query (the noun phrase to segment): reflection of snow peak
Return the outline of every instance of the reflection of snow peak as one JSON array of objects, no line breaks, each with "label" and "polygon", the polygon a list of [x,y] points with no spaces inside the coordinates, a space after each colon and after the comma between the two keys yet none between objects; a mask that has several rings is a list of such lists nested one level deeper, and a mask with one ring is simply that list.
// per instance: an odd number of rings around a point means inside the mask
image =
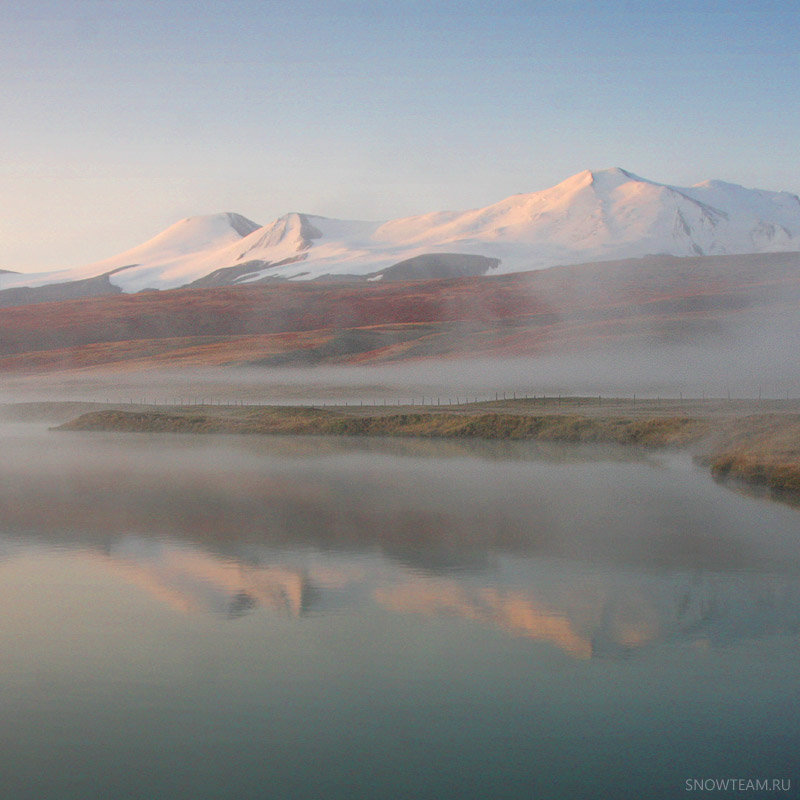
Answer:
[{"label": "reflection of snow peak", "polygon": [[375,595],[378,602],[392,611],[420,613],[429,616],[452,615],[494,625],[510,633],[538,640],[552,642],[571,655],[581,658],[588,658],[592,655],[591,641],[576,632],[571,622],[563,615],[538,606],[533,599],[518,591],[503,592],[493,588],[480,589],[472,592],[449,581],[410,583],[377,590]]},{"label": "reflection of snow peak", "polygon": [[307,610],[313,596],[323,609],[327,603],[323,592],[344,593],[360,604],[369,595],[384,609],[433,617],[454,616],[494,627],[512,635],[550,643],[575,658],[622,656],[658,642],[675,639],[722,647],[740,639],[795,632],[800,628],[800,583],[766,576],[717,576],[702,578],[684,576],[636,577],[623,574],[585,573],[553,575],[551,565],[540,576],[538,566],[526,582],[476,584],[473,580],[426,576],[399,567],[387,572],[384,566],[315,563],[300,570],[277,564],[262,564],[227,559],[190,546],[155,543],[133,537],[122,540],[102,559],[103,567],[177,611],[223,613],[234,618],[260,607],[298,618]]},{"label": "reflection of snow peak", "polygon": [[514,635],[552,643],[565,652],[579,658],[621,656],[665,640],[685,640],[703,645],[724,646],[743,638],[757,638],[778,633],[793,634],[800,628],[800,585],[795,581],[769,578],[717,576],[705,579],[684,578],[634,579],[598,574],[581,576],[544,588],[539,580],[534,588],[473,586],[450,579],[415,576],[397,584],[375,590],[375,599],[384,607],[396,612],[421,614],[432,617],[455,616],[491,625]]},{"label": "reflection of snow peak", "polygon": [[[466,619],[509,634],[551,644],[574,658],[621,658],[662,642],[685,643],[706,647],[724,647],[742,640],[784,635],[795,636],[800,629],[800,580],[793,575],[725,574],[691,575],[684,573],[636,574],[626,571],[594,569],[564,561],[528,559],[507,574],[501,569],[483,574],[473,572],[453,577],[420,572],[381,558],[305,555],[297,567],[274,561],[274,551],[249,552],[246,560],[227,557],[184,543],[172,543],[128,536],[114,542],[108,550],[82,550],[80,559],[140,590],[179,613],[212,613],[235,617],[263,609],[298,619],[313,607],[318,612],[374,604],[394,613]],[[7,553],[7,565],[28,552],[29,547]]]},{"label": "reflection of snow peak", "polygon": [[181,612],[208,611],[239,616],[256,607],[263,607],[296,617],[303,613],[307,604],[310,588],[306,577],[300,572],[277,566],[260,567],[222,559],[194,548],[162,545],[141,548],[141,543],[126,541],[120,552],[114,552],[109,556],[107,566],[128,582],[148,591],[152,596]]},{"label": "reflection of snow peak", "polygon": [[550,189],[513,196],[484,208],[461,212],[438,212],[384,222],[354,222],[290,213],[262,227],[236,214],[226,213],[183,220],[146,243],[104,261],[61,272],[0,275],[0,289],[50,284],[110,274],[111,283],[127,292],[183,286],[214,274],[220,283],[246,283],[267,278],[308,280],[330,275],[381,276],[388,267],[422,256],[448,254],[484,257],[500,264],[493,272],[512,272],[564,264],[668,254],[679,256],[736,254],[800,250],[800,199],[788,193],[753,190],[720,181],[709,181],[685,188],[656,183],[617,168],[593,172],[584,170]]}]

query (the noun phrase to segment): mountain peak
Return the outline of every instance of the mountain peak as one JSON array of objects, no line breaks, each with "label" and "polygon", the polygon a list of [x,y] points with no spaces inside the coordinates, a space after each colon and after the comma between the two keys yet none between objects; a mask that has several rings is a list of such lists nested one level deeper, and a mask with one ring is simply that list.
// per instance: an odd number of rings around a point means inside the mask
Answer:
[{"label": "mountain peak", "polygon": [[129,292],[147,288],[173,288],[231,268],[237,282],[282,279],[310,280],[326,276],[378,276],[397,263],[424,257],[477,257],[499,262],[493,274],[545,268],[553,265],[640,257],[657,253],[677,256],[738,254],[800,250],[800,200],[794,195],[750,189],[713,179],[685,189],[644,179],[621,167],[580,171],[552,188],[506,198],[483,208],[431,213],[382,223],[346,221],[291,212],[262,227],[235,212],[185,218],[147,242],[114,257],[65,272],[34,275],[0,274],[0,290],[16,286],[36,286],[106,275],[113,285]]},{"label": "mountain peak", "polygon": [[652,183],[638,176],[631,172],[620,167],[612,167],[596,171],[590,173],[594,182],[604,184],[610,184],[616,186],[629,182],[644,183]]},{"label": "mountain peak", "polygon": [[238,240],[260,227],[249,219],[233,212],[223,212],[214,214],[188,217],[175,223],[148,241],[124,254],[130,263],[140,260],[144,249],[149,257],[157,253],[182,253],[199,252],[214,246],[218,247],[223,244]]},{"label": "mountain peak", "polygon": [[738,184],[733,183],[717,179],[708,179],[698,183],[693,184],[691,188],[711,188],[733,190],[742,190],[745,188]]},{"label": "mountain peak", "polygon": [[245,217],[235,212],[223,212],[231,227],[243,238],[262,226]]},{"label": "mountain peak", "polygon": [[640,178],[629,171],[617,166],[599,170],[592,172],[595,176],[618,177],[635,180],[642,180]]},{"label": "mountain peak", "polygon": [[245,258],[255,250],[259,249],[280,247],[284,258],[307,249],[311,246],[312,239],[319,239],[323,235],[309,220],[308,216],[297,212],[290,212],[278,218],[268,225],[258,228],[257,232],[248,238],[247,247],[240,255],[239,260]]},{"label": "mountain peak", "polygon": [[613,167],[600,170],[591,170],[587,169],[577,173],[566,179],[553,188],[565,191],[576,190],[591,186],[609,191],[629,182],[651,183],[620,167]]}]

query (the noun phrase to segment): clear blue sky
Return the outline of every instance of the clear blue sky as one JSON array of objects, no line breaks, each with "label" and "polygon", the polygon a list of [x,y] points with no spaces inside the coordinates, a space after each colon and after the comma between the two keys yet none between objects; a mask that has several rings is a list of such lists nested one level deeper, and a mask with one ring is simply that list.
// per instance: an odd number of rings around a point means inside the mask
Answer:
[{"label": "clear blue sky", "polygon": [[480,207],[510,194],[547,188],[581,169],[620,166],[657,181],[687,185],[712,177],[761,188],[800,192],[800,2],[527,2],[391,1],[199,2],[132,0],[29,0],[0,6],[0,268],[28,270],[70,266],[106,257],[143,241],[184,216],[232,209],[263,224],[290,210],[347,218],[380,219],[435,210]]}]

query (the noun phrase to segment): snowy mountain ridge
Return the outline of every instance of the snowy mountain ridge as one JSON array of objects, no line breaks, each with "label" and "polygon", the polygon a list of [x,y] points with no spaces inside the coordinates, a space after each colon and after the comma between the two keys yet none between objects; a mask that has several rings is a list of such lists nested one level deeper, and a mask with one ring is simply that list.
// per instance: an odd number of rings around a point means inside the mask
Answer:
[{"label": "snowy mountain ridge", "polygon": [[635,258],[656,254],[684,256],[800,251],[800,198],[790,193],[755,190],[713,179],[685,188],[656,183],[619,168],[596,171],[585,170],[551,188],[527,194],[514,195],[484,208],[430,213],[383,222],[346,221],[292,212],[263,227],[233,212],[183,219],[143,244],[107,259],[72,269],[32,274],[0,273],[0,290],[21,287],[36,287],[102,278],[124,293],[191,285],[236,285],[276,279],[303,280],[352,276],[374,280],[389,279],[394,265],[408,264],[402,276],[437,277],[444,262],[452,272],[459,256],[463,257],[463,274],[500,274],[582,262]]}]

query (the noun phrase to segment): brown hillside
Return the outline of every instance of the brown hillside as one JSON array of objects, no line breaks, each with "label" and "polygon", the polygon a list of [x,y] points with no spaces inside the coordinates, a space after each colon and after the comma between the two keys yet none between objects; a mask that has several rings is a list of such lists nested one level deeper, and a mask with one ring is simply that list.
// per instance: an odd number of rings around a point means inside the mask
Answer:
[{"label": "brown hillside", "polygon": [[574,266],[501,276],[379,284],[285,283],[244,287],[189,289],[80,299],[0,309],[0,370],[35,371],[112,364],[309,364],[327,362],[371,362],[445,355],[482,354],[525,354],[635,344],[647,340],[672,342],[722,334],[726,323],[747,312],[762,311],[774,316],[800,309],[800,253],[755,256],[683,259],[667,257]]}]

